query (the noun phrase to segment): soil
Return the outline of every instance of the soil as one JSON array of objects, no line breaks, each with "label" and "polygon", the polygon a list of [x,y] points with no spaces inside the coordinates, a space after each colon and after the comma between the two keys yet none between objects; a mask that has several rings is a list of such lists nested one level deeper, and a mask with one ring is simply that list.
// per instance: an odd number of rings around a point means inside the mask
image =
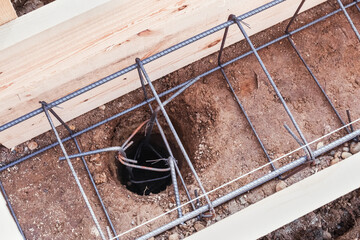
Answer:
[{"label": "soil", "polygon": [[[268,162],[219,70],[201,79],[165,107],[206,190],[211,190]],[[3,183],[23,229],[28,239],[97,239],[98,233],[65,161],[58,160],[63,154],[58,146],[0,173]],[[343,118],[347,120],[345,111],[349,109],[354,120],[360,116],[360,108],[356,107],[360,97],[360,45],[344,15],[337,14],[330,18],[294,35],[293,40]],[[340,123],[319,89],[286,39],[261,50],[259,53],[305,136],[309,142],[340,127]],[[284,109],[255,57],[250,55],[226,67],[225,71],[236,93],[248,114],[272,159],[277,158],[297,148],[297,143],[283,127],[284,122],[295,131]],[[118,163],[113,152],[86,157],[89,168],[118,233],[123,232],[167,211],[175,206],[174,192],[172,185],[157,194],[139,195],[130,191],[119,180]],[[357,220],[360,216],[360,191],[357,190],[273,232],[262,239],[357,239],[360,228]],[[77,137],[82,151],[121,145],[137,127],[152,115],[147,105]],[[274,180],[217,208],[216,217],[200,221],[192,220],[157,237],[163,239],[176,232],[183,238],[205,226],[209,225],[254,203],[274,193],[278,180]],[[144,97],[143,90],[139,89],[68,122],[70,126],[78,131],[143,101]],[[154,82],[157,91],[162,92],[217,66],[217,54],[213,54]],[[160,113],[159,120],[173,149],[181,172],[192,195],[198,186],[179,150],[164,117]],[[81,161],[77,159],[72,162],[103,229],[108,225]],[[285,182],[290,185],[330,165],[332,159],[346,149],[348,143],[334,151],[318,158],[314,165],[288,178]],[[301,26],[337,8],[334,2],[330,1],[300,15],[294,23],[293,27]],[[240,187],[269,172],[272,168],[266,167],[211,194],[209,198],[214,199]],[[5,164],[32,152],[26,142],[11,150],[0,147],[0,163]],[[253,42],[257,46],[282,35],[287,23],[283,22],[252,37]],[[131,239],[144,234],[176,218],[174,212],[125,235],[121,239]],[[251,49],[244,41],[224,49],[223,61],[231,59]],[[56,141],[53,132],[48,132],[30,141],[38,143],[38,149]],[[275,163],[277,168],[305,154],[298,151],[287,158]],[[349,12],[356,26],[360,26],[360,14],[352,8]],[[343,131],[321,140],[325,145],[343,135]],[[76,153],[76,146],[71,141],[64,143],[69,154]],[[181,203],[187,202],[185,191],[180,187]],[[69,136],[64,127],[58,127],[61,137]],[[192,210],[189,206],[182,209],[185,213]],[[159,133],[156,127],[153,133]],[[317,149],[315,143],[311,149]]]},{"label": "soil", "polygon": [[51,2],[56,1],[54,0],[11,0],[12,3],[15,9],[18,16],[21,16],[32,11],[41,7]]}]

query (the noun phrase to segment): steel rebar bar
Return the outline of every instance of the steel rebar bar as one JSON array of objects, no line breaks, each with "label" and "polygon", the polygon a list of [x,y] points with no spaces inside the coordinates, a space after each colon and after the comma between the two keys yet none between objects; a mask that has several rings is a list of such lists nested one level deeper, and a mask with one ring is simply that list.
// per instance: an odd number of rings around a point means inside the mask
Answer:
[{"label": "steel rebar bar", "polygon": [[[276,170],[276,168],[272,162],[272,161],[261,139],[251,121],[246,111],[241,102],[228,78],[224,69],[222,66],[221,62],[221,58],[224,48],[228,32],[229,27],[225,28],[225,29],[220,48],[218,56],[218,65],[220,68],[220,70],[229,87],[230,91],[235,99],[235,100],[241,111],[245,117],[249,125],[259,144],[271,166],[273,170]],[[228,20],[232,19],[229,15]]]},{"label": "steel rebar bar", "polygon": [[[303,164],[308,161],[306,155],[300,158],[261,177],[256,180],[245,185],[217,199],[212,202],[213,206],[216,207],[239,196],[277,177],[282,174]],[[209,210],[209,206],[207,205],[201,207],[196,210],[185,215],[181,218],[179,218],[150,232],[136,239],[138,240],[145,240],[158,235],[182,223],[194,218],[200,214],[205,212]],[[339,146],[344,143],[349,141],[355,137],[360,135],[360,130],[355,131],[319,149],[314,151],[314,157],[317,157]]]},{"label": "steel rebar bar", "polygon": [[[338,3],[340,7],[352,28],[358,39],[360,42],[360,35],[357,29],[348,13],[345,8],[342,2],[340,1],[342,0],[337,0]],[[354,5],[358,6],[356,4]],[[356,3],[358,2],[354,2]]]},{"label": "steel rebar bar", "polygon": [[42,104],[43,110],[55,135],[63,153],[66,158],[69,167],[77,185],[85,202],[87,207],[96,226],[101,238],[104,240],[106,239],[104,234],[102,231],[99,223],[92,208],[88,199],[78,178],[76,173],[70,160],[63,144],[60,137],[50,116],[46,105],[44,103]]},{"label": "steel rebar bar", "polygon": [[300,128],[292,114],[280,92],[272,78],[265,65],[259,55],[251,40],[250,39],[245,30],[237,18],[233,15],[232,14],[232,18],[236,23],[245,38],[247,42],[250,46],[252,50],[260,65],[268,79],[274,90],[276,94],[280,100],[286,112],[298,133],[303,142],[306,147],[306,151],[307,151],[310,157],[310,159],[314,159],[312,151],[310,146],[308,146],[307,141]]},{"label": "steel rebar bar", "polygon": [[[300,10],[305,2],[305,0],[302,0],[294,14],[290,20],[285,30],[285,33],[290,35],[287,38],[287,39],[291,45],[291,46],[296,53],[307,70],[308,72],[311,76],[320,90],[327,101],[336,115],[340,122],[343,126],[346,125],[342,118],[335,107],[323,88],[315,75],[305,60],[302,56],[291,37],[292,36],[289,30],[291,26],[298,14]],[[350,133],[350,132],[347,126],[344,130],[348,133]]]},{"label": "steel rebar bar", "polygon": [[140,59],[137,58],[136,61],[153,94],[158,104],[161,109],[163,115],[180,149],[190,169],[194,176],[194,177],[198,183],[201,190],[205,196],[205,198],[208,203],[211,210],[213,209],[211,202],[209,198],[206,193],[206,190],[205,190],[199,177],[195,170],[191,161],[174,127],[163,105],[158,94],[157,93]]},{"label": "steel rebar bar", "polygon": [[[117,233],[106,208],[101,196],[99,192],[95,182],[89,169],[85,159],[84,156],[81,156],[81,159],[87,173],[96,195],[99,201],[103,211],[107,220],[110,225],[111,229],[116,237]],[[65,128],[69,133],[71,137],[72,136],[74,132],[70,128],[61,118],[53,109],[49,109],[49,110],[53,115]],[[72,137],[73,140],[79,153],[81,154],[82,152],[79,144],[76,138],[77,137]],[[48,103],[44,102],[42,103],[46,104]],[[115,239],[118,240],[118,238]]]},{"label": "steel rebar bar", "polygon": [[[354,3],[343,6],[340,0],[338,0],[339,4],[341,8],[300,28],[289,33],[257,48],[252,48],[252,50],[246,53],[223,64],[222,66],[225,66],[234,62],[263,48],[281,40],[285,38],[290,38],[291,34],[293,34],[333,15],[338,12],[343,11],[345,15],[348,19],[358,38],[360,40],[357,30],[350,17],[347,13],[345,9],[351,6],[355,5],[360,12],[359,7],[355,4],[359,2],[354,0]],[[120,73],[124,69],[112,75],[110,75],[108,79],[104,78],[92,84],[66,96],[51,103],[49,103],[48,107],[55,106],[64,102],[70,99],[88,91],[98,86],[116,78],[126,73],[126,72]],[[62,140],[56,136],[58,141],[42,149],[22,158],[0,168],[0,172],[6,169],[47,150],[55,146],[59,145],[63,148],[62,142],[69,141],[67,140],[73,139],[73,135]],[[146,101],[142,103],[135,106],[133,106],[137,108],[131,108],[124,111],[81,131],[77,133],[74,133],[74,135],[78,136],[83,133],[89,131],[94,128],[125,114],[150,102]],[[0,132],[27,119],[40,113],[43,111],[46,113],[46,110],[40,107],[40,112],[35,113],[38,109],[10,122],[0,126]],[[154,60],[160,57],[176,50],[191,43],[189,41],[186,45],[180,46],[175,49],[168,49],[163,51],[163,55],[159,55],[153,59],[149,59],[154,56],[152,56],[143,60],[142,63],[145,64]],[[186,82],[191,85],[198,81],[202,77],[207,75],[217,70],[222,70],[223,67],[219,66]],[[183,91],[189,87],[185,84],[183,84],[182,87],[178,87],[179,91],[169,98],[171,100],[173,99]],[[137,67],[130,69],[133,65],[128,67],[128,72],[133,70]],[[233,21],[231,24],[226,27],[223,27],[213,32],[215,32],[227,27],[234,23]],[[191,40],[193,42],[205,37],[205,36],[200,37],[202,38]],[[352,135],[359,131],[356,131],[346,136]],[[283,2],[281,1],[273,1],[269,4],[276,2]],[[157,100],[155,96],[151,101]],[[211,206],[210,204],[201,208]],[[213,33],[205,33],[209,35]],[[179,175],[179,169],[177,168],[178,173]],[[313,154],[316,155],[317,151]],[[223,24],[228,24],[229,20],[228,22]],[[159,94],[160,97],[163,94]],[[57,130],[55,128],[54,132]],[[244,15],[241,15],[239,18]],[[222,25],[216,26],[218,27]],[[169,91],[169,93],[173,91]],[[207,196],[205,193],[205,197]],[[237,20],[241,21],[240,19]],[[167,52],[165,51],[170,50]],[[217,200],[213,201],[216,202]]]},{"label": "steel rebar bar", "polygon": [[[341,9],[337,9],[299,28],[292,31],[288,34],[279,37],[256,48],[257,51],[261,50],[290,36],[316,24],[342,11]],[[147,104],[144,100],[143,102],[127,109],[106,119],[105,119],[78,132],[74,133],[75,138],[76,137],[106,123],[135,110]],[[16,165],[20,163],[46,151],[60,144],[57,142],[49,145],[26,156],[20,158],[1,167],[0,168],[0,173],[8,168]],[[179,89],[183,88],[188,84],[195,79],[191,79],[159,94],[160,98]],[[226,62],[222,64],[222,67],[229,65],[253,53],[253,51],[251,50],[247,52]],[[198,78],[204,77],[218,70],[220,70],[221,66],[216,66],[216,67],[206,72],[199,75]],[[354,6],[357,2],[354,1],[345,6],[345,9]],[[65,142],[72,139],[71,137],[67,137],[61,140]],[[154,97],[148,100],[152,103],[155,99]],[[11,126],[6,127],[3,125],[5,127],[3,131]],[[0,131],[2,131],[1,128],[0,126]]]},{"label": "steel rebar bar", "polygon": [[[54,107],[69,100],[73,98],[89,91],[95,88],[119,77],[137,68],[137,64],[133,64],[123,69],[97,81],[67,95],[54,101],[49,103],[49,107]],[[232,25],[234,23],[231,21],[227,21],[208,30],[194,36],[175,45],[170,47],[143,60],[143,64],[149,63],[159,58],[186,46],[203,38],[223,29],[228,26]],[[20,123],[43,112],[43,108],[39,108],[11,121],[0,126],[0,132],[10,127]],[[285,1],[286,0],[274,0],[248,12],[239,16],[238,19],[241,20],[245,19]]]}]

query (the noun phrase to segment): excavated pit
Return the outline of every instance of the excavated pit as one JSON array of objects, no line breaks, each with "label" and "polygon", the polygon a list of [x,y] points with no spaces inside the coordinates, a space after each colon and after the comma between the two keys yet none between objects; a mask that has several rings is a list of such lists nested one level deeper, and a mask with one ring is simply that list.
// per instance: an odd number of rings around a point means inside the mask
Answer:
[{"label": "excavated pit", "polygon": [[[160,172],[141,169],[122,165],[117,161],[119,181],[129,190],[140,195],[148,195],[151,193],[156,194],[166,189],[172,183],[170,171]],[[166,159],[170,156],[159,134],[151,134],[148,144],[144,143],[148,140],[142,134],[134,135],[133,143],[125,152],[127,157],[138,161],[138,165],[145,167],[148,167],[160,169],[165,169],[170,167],[166,160],[162,160],[155,162],[153,161],[161,158]]]},{"label": "excavated pit", "polygon": [[[126,166],[119,161],[116,153],[109,153],[108,160],[110,172],[111,173],[109,177],[118,182],[129,191],[138,195],[144,196],[157,194],[165,190],[168,186],[172,185],[172,181],[170,171],[161,172],[159,171],[152,171]],[[125,152],[127,158],[137,160],[140,166],[163,169],[169,167],[167,160],[170,156],[157,126],[155,125],[150,136],[148,144],[146,145],[145,126],[133,137],[131,146]],[[135,114],[131,116],[127,116],[123,119],[119,119],[118,124],[114,129],[112,139],[112,146],[121,146],[126,139],[131,135],[132,131],[138,127],[141,123],[150,118],[149,109],[144,107]],[[193,164],[195,165],[193,146],[199,141],[197,136],[191,134],[192,128],[191,124],[187,124],[186,121],[179,121],[175,119],[176,115],[170,113],[170,117],[178,135],[191,159]],[[175,139],[166,122],[160,113],[158,118],[177,164],[179,170],[183,176],[192,176],[189,173],[189,168],[181,151]],[[182,111],[183,115],[191,115],[190,111]],[[193,181],[191,178],[187,178],[187,184]],[[176,104],[172,107],[181,108],[180,104]],[[161,158],[164,160],[154,162],[154,160]],[[177,178],[178,184],[180,184],[180,179]]]}]

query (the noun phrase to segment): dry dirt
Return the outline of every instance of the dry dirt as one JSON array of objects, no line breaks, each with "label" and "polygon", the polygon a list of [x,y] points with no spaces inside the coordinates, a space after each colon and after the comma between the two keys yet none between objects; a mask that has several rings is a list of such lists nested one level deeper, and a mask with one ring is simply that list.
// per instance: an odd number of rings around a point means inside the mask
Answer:
[{"label": "dry dirt", "polygon": [[[266,163],[266,159],[220,72],[215,72],[193,85],[166,107],[185,147],[206,189],[211,190]],[[97,235],[96,229],[65,161],[57,160],[62,154],[60,148],[56,147],[1,173],[1,178],[27,239],[95,239]],[[350,109],[353,120],[360,116],[360,110],[356,103],[360,101],[360,44],[343,14],[338,14],[295,35],[293,39],[343,118],[346,119],[345,110]],[[284,40],[263,49],[259,53],[298,123],[309,142],[341,126],[335,115],[288,42]],[[277,158],[299,146],[283,127],[283,123],[291,124],[285,111],[255,57],[249,56],[225,68],[226,73],[252,121],[272,159]],[[143,196],[130,192],[118,179],[114,154],[108,153],[85,158],[118,233],[123,232],[174,207],[175,203],[172,185],[158,194]],[[359,191],[355,191],[315,211],[270,234],[262,239],[358,239],[359,228],[357,220],[360,216]],[[87,151],[121,144],[150,114],[148,107],[142,107],[78,137],[82,151]],[[143,101],[143,92],[139,89],[73,120],[69,124],[78,131]],[[199,221],[202,226],[211,224],[273,193],[278,180],[274,180],[217,208],[215,218]],[[216,66],[217,54],[213,54],[171,74],[155,82],[156,88],[160,93]],[[104,229],[107,222],[80,160],[74,160],[73,164]],[[336,153],[348,150],[344,146],[329,154],[319,157],[315,165],[287,179],[286,183],[290,185],[328,166]],[[330,1],[300,15],[293,27],[300,26],[335,9],[337,5]],[[0,152],[0,163],[5,164],[32,152],[24,143],[11,151],[1,147]],[[269,172],[271,168],[265,168],[212,194],[211,199],[221,196]],[[161,235],[155,239],[166,239],[176,231],[181,239],[201,228],[198,221],[192,220],[185,224]],[[176,218],[175,212],[126,235],[122,239],[133,239]],[[258,34],[252,38],[257,46],[283,34],[286,22]],[[178,149],[175,151],[181,171],[192,194],[198,187]],[[222,59],[231,59],[249,50],[248,44],[241,42],[226,48]],[[52,132],[48,132],[32,140],[39,144],[38,149],[56,141]],[[161,113],[159,119],[170,141],[175,142]],[[276,163],[277,168],[304,154],[299,152],[286,159]],[[351,8],[350,13],[356,25],[360,27],[360,13]],[[69,153],[76,153],[76,148],[71,141],[64,144]],[[345,132],[340,132],[324,140],[325,144],[342,136]],[[184,190],[180,188],[181,202],[187,202]],[[68,135],[63,127],[58,127],[62,137]],[[186,213],[191,208],[183,208]]]}]

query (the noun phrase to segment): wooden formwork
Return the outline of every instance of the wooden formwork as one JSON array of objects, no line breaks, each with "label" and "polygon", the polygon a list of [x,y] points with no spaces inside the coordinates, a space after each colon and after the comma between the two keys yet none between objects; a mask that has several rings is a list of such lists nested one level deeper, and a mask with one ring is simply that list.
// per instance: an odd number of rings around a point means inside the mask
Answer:
[{"label": "wooden formwork", "polygon": [[[131,1],[99,0],[59,0],[18,19],[9,1],[0,0],[0,40],[0,120],[1,125],[39,107],[39,101],[53,101],[133,63],[136,57],[145,58],[220,23],[224,22],[231,13],[239,15],[268,2],[263,0],[259,1],[202,1],[197,0],[165,1],[146,0],[137,2]],[[216,225],[189,238],[190,239],[208,239],[207,235],[225,231],[235,224],[246,223],[249,227],[253,215],[255,229],[251,230],[249,236],[258,237],[271,231],[359,187],[360,179],[354,170],[359,163],[358,154],[256,204]],[[136,72],[132,72],[65,103],[57,111],[66,122],[139,87],[140,83]],[[183,49],[146,66],[152,78],[157,79],[169,73],[218,50],[223,32],[222,31]],[[0,143],[8,147],[12,147],[49,130],[45,116],[39,115],[0,133]],[[298,0],[289,0],[246,20],[251,26],[249,34],[254,34],[290,17],[298,6]],[[267,226],[260,232],[258,213],[275,211],[277,206],[281,216],[261,219],[273,223]],[[243,39],[238,31],[230,31],[227,44],[231,44]],[[325,1],[321,0],[308,0],[302,10],[306,10]],[[336,191],[328,191],[329,185],[334,189],[335,184],[339,185]],[[252,229],[245,226],[241,231]],[[337,180],[333,185],[328,182]]]},{"label": "wooden formwork", "polygon": [[[271,1],[269,0],[254,1],[250,0],[237,1],[171,0],[162,1],[148,0],[143,1],[89,0],[58,0],[0,26],[0,126],[29,112],[40,107],[39,101],[51,102],[112,73],[124,68],[134,63],[136,57],[143,59],[226,21],[229,14],[240,15]],[[62,104],[58,112],[66,122],[76,117],[139,87],[140,83],[136,71],[131,72]],[[223,30],[146,65],[147,70],[152,79],[156,79],[219,50]],[[13,147],[50,129],[44,115],[41,114],[0,133],[0,143],[7,147]],[[288,0],[245,20],[252,27],[247,31],[251,35],[291,17],[299,4],[299,0]],[[243,38],[238,29],[230,29],[226,44],[233,44]],[[302,10],[309,9],[325,0],[307,0]]]},{"label": "wooden formwork", "polygon": [[17,18],[16,12],[15,11],[10,1],[11,0],[0,0],[0,25],[1,25],[10,21],[16,18]]}]

